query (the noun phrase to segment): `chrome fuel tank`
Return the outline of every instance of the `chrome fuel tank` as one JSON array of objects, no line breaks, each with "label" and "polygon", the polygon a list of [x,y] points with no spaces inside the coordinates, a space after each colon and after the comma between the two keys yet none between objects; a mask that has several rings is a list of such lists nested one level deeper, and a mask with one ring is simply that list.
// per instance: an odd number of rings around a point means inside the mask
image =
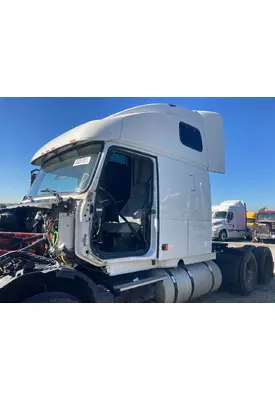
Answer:
[{"label": "chrome fuel tank", "polygon": [[222,281],[222,275],[220,269],[214,261],[203,262],[187,266],[180,266],[176,268],[159,269],[152,271],[152,275],[157,276],[165,271],[167,275],[166,279],[156,284],[156,294],[155,301],[161,303],[183,303],[217,290],[220,286]]}]

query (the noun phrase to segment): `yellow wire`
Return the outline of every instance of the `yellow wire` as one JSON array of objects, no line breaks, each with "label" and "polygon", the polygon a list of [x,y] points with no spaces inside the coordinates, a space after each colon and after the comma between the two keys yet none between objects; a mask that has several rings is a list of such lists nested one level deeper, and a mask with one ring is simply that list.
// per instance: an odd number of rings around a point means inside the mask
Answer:
[{"label": "yellow wire", "polygon": [[58,240],[58,232],[54,232],[56,233],[56,238],[55,242],[53,246],[55,246],[57,244]]}]

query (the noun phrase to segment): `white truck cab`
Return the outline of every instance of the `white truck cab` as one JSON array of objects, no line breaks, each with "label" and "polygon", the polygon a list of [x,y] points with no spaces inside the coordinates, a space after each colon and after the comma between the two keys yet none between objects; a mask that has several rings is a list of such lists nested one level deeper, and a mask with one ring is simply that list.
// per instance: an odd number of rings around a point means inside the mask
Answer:
[{"label": "white truck cab", "polygon": [[[17,271],[22,265],[22,254],[27,259],[32,259],[34,271],[38,263],[44,263],[47,274],[39,275],[39,287],[47,287],[47,292],[58,287],[57,280],[65,291],[78,298],[92,288],[87,297],[98,298],[98,291],[111,293],[114,298],[122,298],[121,293],[136,293],[131,297],[147,299],[150,295],[158,302],[185,302],[218,289],[222,281],[221,270],[215,261],[217,255],[212,243],[212,223],[209,172],[225,173],[223,126],[221,115],[211,112],[193,111],[177,106],[162,104],[153,104],[136,107],[110,116],[101,120],[88,122],[69,131],[54,139],[39,150],[32,159],[36,174],[31,180],[32,184],[22,203],[0,214],[0,226],[5,237],[2,242],[0,232],[0,264],[8,263],[10,257],[8,237],[16,238],[18,247],[22,241],[39,239],[26,247],[35,249],[32,255],[21,250],[19,254]],[[29,274],[24,279],[33,294],[39,290],[33,275]],[[0,298],[11,299],[11,291],[6,288],[0,290]],[[19,291],[17,285],[12,298],[21,298],[29,291]],[[240,204],[223,204],[224,212],[230,215],[229,207],[241,208]],[[73,276],[78,284],[65,285],[66,276]],[[136,291],[146,286],[145,293],[137,295]],[[220,218],[219,223],[227,224],[227,218]],[[16,257],[17,252],[13,250],[12,257]]]},{"label": "white truck cab", "polygon": [[242,239],[249,235],[248,232],[249,228],[247,227],[246,216],[246,206],[244,202],[240,200],[227,200],[222,202],[219,206],[212,207],[212,238],[221,240],[219,241],[224,241],[228,239]]},{"label": "white truck cab", "polygon": [[[222,117],[217,113],[192,111],[168,105],[157,104],[141,106],[116,114],[99,121],[93,121],[76,128],[51,141],[37,152],[31,162],[37,166],[41,166],[41,171],[31,188],[29,194],[32,198],[38,199],[45,198],[44,190],[48,188],[56,190],[63,197],[70,196],[78,200],[76,211],[76,224],[70,230],[72,236],[69,241],[80,259],[106,269],[112,275],[131,272],[138,270],[152,269],[152,260],[156,267],[173,266],[180,260],[190,264],[202,261],[213,260],[211,230],[211,198],[208,171],[224,173],[225,166],[224,158]],[[118,210],[119,216],[115,215]]]}]

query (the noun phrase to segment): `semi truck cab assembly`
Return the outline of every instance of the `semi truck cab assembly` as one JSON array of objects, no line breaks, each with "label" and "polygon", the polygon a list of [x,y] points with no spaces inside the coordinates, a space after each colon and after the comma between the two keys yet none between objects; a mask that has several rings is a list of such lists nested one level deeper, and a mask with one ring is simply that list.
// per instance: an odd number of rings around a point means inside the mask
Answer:
[{"label": "semi truck cab assembly", "polygon": [[225,173],[222,117],[217,113],[187,110],[183,108],[162,104],[136,107],[97,121],[91,121],[63,134],[47,144],[35,154],[31,161],[35,168],[32,172],[30,190],[20,204],[0,210],[0,301],[5,302],[144,302],[148,301],[167,302],[185,302],[222,288],[245,295],[251,294],[257,283],[267,283],[273,276],[273,262],[271,253],[267,248],[248,246],[241,249],[229,249],[226,244],[217,242],[212,245],[212,223],[209,172]]}]

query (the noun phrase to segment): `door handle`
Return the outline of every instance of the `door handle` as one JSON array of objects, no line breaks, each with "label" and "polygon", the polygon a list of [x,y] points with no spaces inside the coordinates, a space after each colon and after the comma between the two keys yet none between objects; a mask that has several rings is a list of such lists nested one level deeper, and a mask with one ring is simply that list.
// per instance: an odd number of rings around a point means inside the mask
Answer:
[{"label": "door handle", "polygon": [[195,191],[195,179],[194,175],[190,174],[189,173],[190,181],[190,187],[191,191]]}]

